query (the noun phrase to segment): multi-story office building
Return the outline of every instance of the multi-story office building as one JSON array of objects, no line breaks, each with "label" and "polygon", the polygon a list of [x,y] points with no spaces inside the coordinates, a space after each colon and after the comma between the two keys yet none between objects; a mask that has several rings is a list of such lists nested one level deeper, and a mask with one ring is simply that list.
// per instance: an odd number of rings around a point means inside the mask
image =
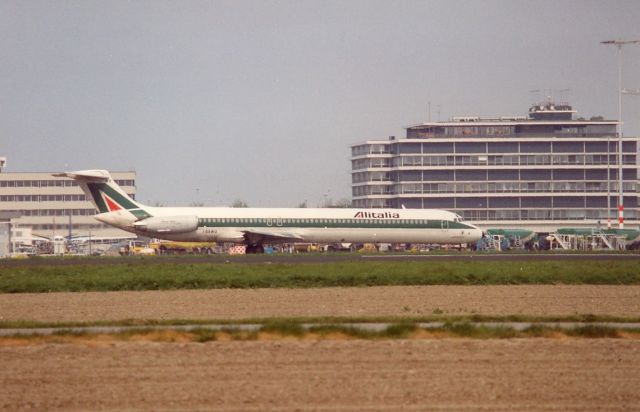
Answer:
[{"label": "multi-story office building", "polygon": [[[20,227],[30,227],[33,234],[51,238],[55,235],[67,236],[70,232],[73,236],[112,236],[117,237],[131,235],[127,233],[101,223],[92,217],[97,212],[93,205],[86,197],[75,181],[71,179],[54,177],[49,173],[4,173],[0,174],[0,211],[15,211],[20,217],[12,219],[14,225]],[[111,172],[114,179],[130,196],[135,197],[135,172]]]},{"label": "multi-story office building", "polygon": [[496,119],[482,119],[475,117],[458,117],[446,122],[432,122],[408,127],[404,139],[372,140],[352,146],[352,194],[354,207],[367,208],[437,208],[450,210],[485,227],[527,227],[543,231],[569,226],[606,226],[608,217],[617,228],[618,204],[618,168],[621,160],[626,224],[635,228],[640,218],[638,204],[638,137],[624,137],[622,144],[622,160],[618,155],[617,121],[598,118],[573,120],[574,112],[569,105],[547,103],[532,106],[528,117],[504,117]]}]

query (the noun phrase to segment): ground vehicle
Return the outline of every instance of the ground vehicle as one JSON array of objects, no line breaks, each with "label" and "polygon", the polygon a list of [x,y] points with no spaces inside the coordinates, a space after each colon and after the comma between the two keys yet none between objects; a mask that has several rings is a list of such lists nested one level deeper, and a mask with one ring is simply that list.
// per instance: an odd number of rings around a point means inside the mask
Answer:
[{"label": "ground vehicle", "polygon": [[210,254],[214,253],[216,242],[182,242],[174,241],[155,240],[148,245],[158,254]]},{"label": "ground vehicle", "polygon": [[320,249],[318,249],[318,244],[312,243],[296,243],[293,245],[293,249],[296,253],[303,252],[316,252]]},{"label": "ground vehicle", "polygon": [[376,244],[370,243],[366,243],[362,245],[362,247],[357,250],[358,252],[365,253],[373,253],[378,252],[378,246],[377,248]]},{"label": "ground vehicle", "polygon": [[138,240],[131,240],[124,243],[119,249],[119,255],[155,255],[155,250],[149,247],[142,242]]},{"label": "ground vehicle", "polygon": [[322,250],[326,252],[348,252],[352,251],[352,244],[350,243],[333,243],[331,244],[327,244],[322,247]]}]

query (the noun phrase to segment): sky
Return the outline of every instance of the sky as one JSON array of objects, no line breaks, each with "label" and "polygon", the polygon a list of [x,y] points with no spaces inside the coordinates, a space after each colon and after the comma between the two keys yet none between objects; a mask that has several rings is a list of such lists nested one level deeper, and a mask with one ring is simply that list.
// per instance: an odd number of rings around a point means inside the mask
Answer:
[{"label": "sky", "polygon": [[[314,207],[330,199],[350,198],[350,145],[366,140],[404,136],[406,126],[458,116],[494,117],[526,114],[530,105],[552,95],[555,100],[568,100],[583,118],[601,114],[608,119],[618,119],[618,69],[616,48],[599,44],[608,39],[640,39],[640,1],[563,1],[559,0],[457,1],[296,0],[288,1],[24,1],[0,1],[0,155],[8,158],[6,171],[66,171],[88,169],[131,170],[137,171],[137,199],[148,204],[181,205],[229,205],[238,198],[255,207],[294,207],[303,201]],[[640,44],[622,49],[623,88],[640,89]],[[623,96],[624,134],[640,135],[640,96]]]}]

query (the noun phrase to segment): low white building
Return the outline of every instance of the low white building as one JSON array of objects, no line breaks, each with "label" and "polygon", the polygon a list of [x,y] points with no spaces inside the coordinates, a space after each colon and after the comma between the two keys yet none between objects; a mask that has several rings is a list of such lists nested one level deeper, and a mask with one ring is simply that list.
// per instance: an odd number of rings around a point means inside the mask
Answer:
[{"label": "low white building", "polygon": [[[127,232],[111,227],[97,221],[93,217],[97,212],[93,205],[86,197],[77,184],[73,179],[53,177],[52,173],[34,172],[1,172],[0,177],[0,212],[15,211],[20,216],[11,220],[16,227],[26,227],[31,228],[33,234],[46,237],[51,239],[55,236],[71,236],[120,237],[129,235]],[[134,199],[136,191],[135,184],[136,174],[133,170],[124,172],[110,172],[114,180]]]},{"label": "low white building", "polygon": [[12,212],[0,211],[0,258],[4,258],[9,256],[12,250],[11,246],[12,238],[11,240],[12,228],[12,220],[17,216]]}]

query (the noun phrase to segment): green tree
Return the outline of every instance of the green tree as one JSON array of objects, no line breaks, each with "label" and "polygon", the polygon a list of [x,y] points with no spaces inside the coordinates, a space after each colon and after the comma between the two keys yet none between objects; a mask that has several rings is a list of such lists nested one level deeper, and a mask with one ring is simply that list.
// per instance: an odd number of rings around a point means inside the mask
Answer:
[{"label": "green tree", "polygon": [[235,199],[231,205],[231,207],[236,208],[247,208],[248,206],[248,204],[244,201],[240,199]]},{"label": "green tree", "polygon": [[352,207],[352,203],[350,199],[344,198],[342,198],[335,202],[332,207],[337,208],[350,208]]}]

